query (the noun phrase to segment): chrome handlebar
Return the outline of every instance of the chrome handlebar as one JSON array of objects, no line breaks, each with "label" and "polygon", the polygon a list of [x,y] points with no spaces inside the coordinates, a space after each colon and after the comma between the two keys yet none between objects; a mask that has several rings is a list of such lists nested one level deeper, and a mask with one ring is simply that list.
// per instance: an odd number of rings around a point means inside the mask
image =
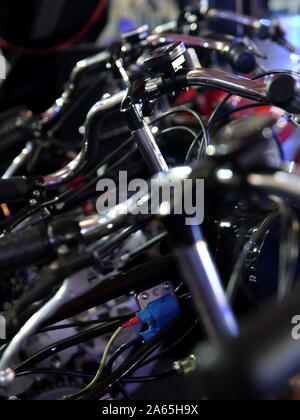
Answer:
[{"label": "chrome handlebar", "polygon": [[62,169],[54,173],[44,177],[44,188],[50,188],[65,183],[74,178],[79,172],[84,170],[89,163],[94,159],[98,141],[97,137],[91,135],[91,131],[96,120],[99,122],[104,121],[108,113],[112,111],[115,108],[119,109],[126,94],[126,91],[122,91],[111,96],[104,98],[93,106],[87,116],[85,127],[85,135],[83,147],[81,151],[74,160]]},{"label": "chrome handlebar", "polygon": [[76,65],[72,71],[66,88],[62,94],[49,109],[42,114],[39,123],[41,130],[49,130],[53,126],[57,119],[61,114],[67,107],[71,102],[73,98],[74,93],[79,82],[82,76],[86,71],[90,71],[94,68],[96,68],[102,65],[105,66],[110,59],[110,54],[105,51],[80,61]]}]

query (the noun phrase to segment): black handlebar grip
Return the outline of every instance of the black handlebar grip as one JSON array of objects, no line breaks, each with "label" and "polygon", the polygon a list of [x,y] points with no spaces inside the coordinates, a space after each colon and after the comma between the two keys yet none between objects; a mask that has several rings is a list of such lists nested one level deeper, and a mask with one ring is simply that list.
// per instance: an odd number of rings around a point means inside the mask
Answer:
[{"label": "black handlebar grip", "polygon": [[39,225],[28,230],[11,234],[8,236],[0,239],[0,270],[4,270],[15,269],[22,266],[28,266],[33,263],[38,263],[45,259],[51,259],[53,252],[51,245],[48,238],[46,225]]},{"label": "black handlebar grip", "polygon": [[257,66],[256,59],[254,55],[243,43],[239,42],[234,44],[231,49],[229,53],[230,63],[235,70],[240,73],[245,74],[249,74],[254,72]]},{"label": "black handlebar grip", "polygon": [[292,113],[299,114],[300,112],[300,94],[298,85],[296,80],[293,76],[286,74],[281,74],[273,77],[268,81],[267,85],[267,89],[269,97],[270,102],[274,105],[286,110],[287,111]]},{"label": "black handlebar grip", "polygon": [[14,177],[16,178],[2,179],[0,181],[0,203],[7,203],[7,204],[21,201],[25,200],[28,196],[31,190],[30,184],[28,182],[26,178],[18,177]]}]

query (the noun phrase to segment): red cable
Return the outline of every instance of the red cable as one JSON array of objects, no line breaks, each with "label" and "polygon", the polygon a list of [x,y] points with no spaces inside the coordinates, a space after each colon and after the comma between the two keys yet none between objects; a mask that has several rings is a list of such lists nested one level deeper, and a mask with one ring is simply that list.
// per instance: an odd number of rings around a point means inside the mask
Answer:
[{"label": "red cable", "polygon": [[54,53],[67,48],[79,42],[92,28],[101,17],[107,4],[107,0],[99,0],[98,4],[95,9],[90,18],[80,30],[80,31],[68,40],[55,46],[46,48],[29,48],[12,44],[4,39],[0,38],[0,47],[20,54],[31,54],[29,55],[38,54],[38,55],[45,54],[49,54]]},{"label": "red cable", "polygon": [[123,328],[127,328],[138,325],[141,323],[140,318],[136,316],[137,317],[134,317],[129,321],[123,324],[122,326]]}]

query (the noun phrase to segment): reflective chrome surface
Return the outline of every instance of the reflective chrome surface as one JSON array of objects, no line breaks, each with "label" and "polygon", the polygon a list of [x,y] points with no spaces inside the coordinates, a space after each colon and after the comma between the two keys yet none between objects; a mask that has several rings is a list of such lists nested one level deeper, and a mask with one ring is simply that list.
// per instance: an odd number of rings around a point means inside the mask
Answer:
[{"label": "reflective chrome surface", "polygon": [[250,185],[257,188],[262,189],[270,193],[282,195],[291,197],[295,199],[300,199],[300,177],[296,175],[287,173],[288,172],[279,171],[272,175],[256,174],[252,174],[248,176],[247,180]]},{"label": "reflective chrome surface", "polygon": [[[160,205],[161,201],[159,188],[152,188],[159,197],[155,197],[149,193],[148,183],[145,183],[145,189],[134,195],[126,201],[114,207],[104,215],[97,214],[86,218],[79,223],[81,235],[86,242],[91,242],[95,240],[98,240],[120,229],[128,227],[133,223],[138,223],[139,220],[146,220],[160,214]],[[186,180],[191,174],[193,170],[189,167],[180,167],[172,169],[167,173],[160,173],[152,179],[152,183],[158,182],[161,187],[165,181],[167,187],[173,182]],[[153,216],[147,211],[142,214],[142,208],[146,209],[151,203],[157,205],[157,209],[152,209]],[[172,208],[173,203],[169,203],[169,208]]]},{"label": "reflective chrome surface", "polygon": [[259,28],[261,25],[260,20],[255,18],[238,13],[225,10],[215,9],[211,9],[207,12],[206,16],[208,19],[215,20],[219,20],[232,22],[237,24],[240,25],[251,28]]},{"label": "reflective chrome surface", "polygon": [[95,157],[95,149],[97,140],[94,136],[90,136],[90,132],[96,121],[99,122],[106,117],[106,113],[111,111],[115,107],[120,106],[126,94],[125,90],[114,95],[107,97],[95,104],[90,111],[86,119],[85,136],[83,147],[81,151],[75,159],[64,168],[54,173],[44,177],[44,186],[47,188],[58,185],[67,181],[77,175],[79,171],[84,169],[85,165],[93,158]]},{"label": "reflective chrome surface", "polygon": [[62,286],[52,299],[51,299],[29,319],[19,332],[17,333],[4,352],[0,360],[0,376],[3,380],[0,380],[0,388],[4,388],[4,391],[9,392],[9,389],[5,390],[5,389],[14,379],[13,375],[9,378],[5,375],[1,375],[1,373],[14,367],[15,360],[23,346],[25,341],[36,332],[43,323],[57,312],[63,305],[72,300],[80,297],[95,287],[95,281],[90,282],[89,271],[83,270],[78,273],[65,280]]},{"label": "reflective chrome surface", "polygon": [[105,65],[108,60],[109,60],[110,56],[108,52],[102,52],[89,58],[79,61],[72,71],[68,84],[62,95],[41,117],[41,126],[46,129],[50,128],[49,124],[53,124],[56,120],[58,116],[62,114],[67,106],[72,100],[75,89],[80,78],[84,72],[100,65]]},{"label": "reflective chrome surface", "polygon": [[144,127],[132,133],[134,137],[137,141],[138,146],[142,154],[147,165],[153,174],[161,172],[168,172],[169,167],[164,158],[157,144],[149,126],[145,124]]},{"label": "reflective chrome surface", "polygon": [[191,70],[187,75],[187,79],[190,86],[208,86],[214,88],[218,88],[225,91],[251,99],[258,101],[267,101],[268,99],[266,88],[263,82],[255,81],[242,77],[233,75],[229,73],[214,69],[199,69],[195,70]]},{"label": "reflective chrome surface", "polygon": [[22,151],[13,161],[2,177],[2,179],[8,179],[14,176],[17,172],[23,165],[31,154],[33,150],[33,144],[29,141],[26,146]]},{"label": "reflective chrome surface", "polygon": [[237,336],[239,332],[239,328],[232,310],[227,300],[225,292],[220,278],[208,249],[207,244],[204,240],[200,240],[192,246],[177,249],[176,254],[181,270],[183,276],[188,286],[192,293],[194,304],[212,340],[222,341]]},{"label": "reflective chrome surface", "polygon": [[175,34],[167,33],[163,33],[160,35],[152,35],[147,38],[147,43],[153,46],[158,46],[176,42],[183,42],[187,48],[196,47],[202,48],[214,51],[218,51],[222,53],[226,53],[229,52],[231,46],[231,42],[219,41],[208,38],[190,36],[186,35]]}]

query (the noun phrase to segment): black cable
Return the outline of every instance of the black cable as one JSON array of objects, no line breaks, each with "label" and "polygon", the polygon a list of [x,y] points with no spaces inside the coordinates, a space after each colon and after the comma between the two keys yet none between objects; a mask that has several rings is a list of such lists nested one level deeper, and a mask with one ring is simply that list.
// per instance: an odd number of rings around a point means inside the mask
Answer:
[{"label": "black cable", "polygon": [[[293,75],[297,77],[300,77],[300,73],[294,71],[288,70],[274,70],[270,71],[267,71],[256,76],[250,79],[254,81],[265,77],[270,75],[283,74]],[[229,93],[216,108],[211,116],[209,120],[208,126],[208,130],[210,131],[213,123],[215,122],[216,115],[220,112],[222,108],[233,95]],[[266,105],[268,105],[267,102]]]},{"label": "black cable", "polygon": [[[204,138],[208,145],[209,142],[209,137],[204,123],[201,117],[194,111],[184,107],[179,107],[167,112],[151,121],[152,122],[148,125],[152,125],[162,120],[175,113],[180,113],[187,112],[194,116],[199,123],[202,129],[204,134]],[[85,186],[76,192],[72,198],[72,199],[95,184],[102,178],[107,175],[107,173],[112,171],[116,167],[117,167],[135,151],[133,149],[131,152],[124,156],[117,162],[111,167],[104,172],[106,173],[95,179],[94,179],[89,183]],[[193,130],[187,127],[177,126],[179,127],[171,127],[164,130],[159,134],[162,135],[170,133],[168,132],[174,131],[179,129],[184,130],[188,132],[195,137],[196,135]],[[67,191],[66,196],[62,195],[59,200],[64,202],[67,195],[67,202],[69,198],[73,191]],[[104,165],[103,161],[102,164],[95,169],[93,173]],[[126,141],[131,142],[134,138],[131,138]],[[116,152],[112,153],[116,155]]]},{"label": "black cable", "polygon": [[252,80],[257,80],[257,79],[265,77],[270,75],[283,74],[292,75],[298,77],[300,77],[300,73],[295,71],[289,70],[270,70],[272,71],[267,71],[260,74],[252,78]]},{"label": "black cable", "polygon": [[[10,229],[11,231],[30,217],[42,210],[48,208],[48,209],[61,203],[65,197],[67,198],[69,194],[75,193],[79,192],[78,191],[77,187],[73,187],[55,198],[43,203],[36,208],[31,210],[21,217],[15,222],[12,225]],[[83,178],[82,182],[94,175],[94,173],[109,162],[116,155],[124,148],[125,148],[133,141],[133,137],[128,139],[121,145],[111,153],[95,168]],[[102,176],[106,176],[104,173]]]},{"label": "black cable", "polygon": [[190,322],[193,316],[193,311],[189,308],[184,311],[164,328],[153,338],[142,346],[135,354],[130,357],[117,369],[108,377],[84,393],[84,395],[81,393],[79,397],[74,395],[65,399],[69,400],[97,400],[107,394],[115,384],[120,382],[134,371],[138,365],[146,359],[158,348],[162,345],[162,343],[172,338],[176,334]]},{"label": "black cable", "polygon": [[225,96],[225,97],[218,105],[215,109],[211,116],[210,117],[208,124],[208,130],[210,131],[217,115],[221,110],[223,107],[227,102],[233,95],[230,92],[229,94]]},{"label": "black cable", "polygon": [[86,379],[88,380],[92,380],[94,376],[93,375],[89,375],[82,372],[71,371],[67,370],[53,369],[30,369],[16,373],[16,378],[20,378],[32,375],[51,375],[64,376],[68,376]]},{"label": "black cable", "polygon": [[126,384],[139,383],[144,383],[156,381],[171,377],[172,376],[176,376],[177,374],[175,370],[171,370],[166,372],[165,372],[155,375],[152,376],[138,377],[127,378],[122,380],[122,383]]},{"label": "black cable", "polygon": [[110,358],[105,368],[105,372],[111,374],[113,370],[113,365],[122,354],[133,347],[139,344],[142,341],[138,338],[135,339],[124,344],[118,348]]},{"label": "black cable", "polygon": [[183,126],[175,126],[163,130],[160,134],[160,135],[172,133],[174,131],[184,131],[190,134],[194,139],[197,138],[197,135],[191,128]]},{"label": "black cable", "polygon": [[250,104],[238,107],[223,113],[222,115],[221,115],[214,121],[215,123],[221,119],[226,118],[231,115],[248,109],[261,107],[265,107],[268,106],[260,103],[253,103],[255,104]]},{"label": "black cable", "polygon": [[15,367],[14,371],[18,372],[36,365],[47,359],[55,354],[57,354],[67,349],[78,345],[82,343],[90,341],[96,338],[114,331],[120,326],[120,321],[116,320],[105,324],[95,328],[85,331],[53,344],[45,348],[33,355],[29,358]]},{"label": "black cable", "polygon": [[[47,202],[43,203],[36,208],[31,210],[14,222],[10,228],[10,231],[14,230],[17,226],[38,212],[46,208],[50,209],[55,206],[61,203],[65,199],[74,193],[77,197],[77,193],[82,193],[82,189],[78,190],[76,187],[72,187],[72,188],[59,196],[52,199]],[[178,113],[189,113],[194,116],[199,123],[204,133],[207,142],[209,143],[209,136],[206,128],[204,123],[197,113],[190,109],[185,107],[178,107],[178,108],[168,111],[151,121],[151,125],[156,123],[166,118],[171,115]],[[134,139],[133,137],[130,137],[116,149],[112,152],[95,168],[91,171],[83,178],[82,182],[83,182],[90,178],[98,170],[106,164],[116,155],[124,148],[128,146]],[[87,189],[94,184],[94,179],[91,183],[84,187],[84,189]],[[96,182],[102,178],[98,178]],[[102,177],[107,175],[103,174]]]},{"label": "black cable", "polygon": [[135,314],[134,313],[127,316],[109,318],[109,317],[92,321],[80,322],[72,323],[61,325],[50,327],[45,328],[37,332],[36,334],[40,334],[55,331],[70,329],[75,328],[81,328],[90,326],[97,325],[113,321],[126,322],[126,321],[131,319]]},{"label": "black cable", "polygon": [[[33,375],[33,376],[42,375],[64,376],[68,376],[90,380],[92,380],[95,376],[87,374],[83,372],[73,371],[61,369],[44,369],[30,369],[16,373],[16,378],[20,378]],[[127,378],[122,380],[122,384],[146,383],[161,380],[172,376],[176,376],[176,370],[169,370],[171,371],[164,372],[153,376],[137,377]]]},{"label": "black cable", "polygon": [[133,150],[123,156],[116,162],[111,166],[105,170],[105,173],[91,180],[90,182],[80,189],[75,191],[75,192],[71,191],[67,191],[60,197],[60,201],[62,201],[66,204],[70,201],[74,200],[74,199],[85,191],[92,187],[93,185],[98,183],[98,181],[107,176],[113,171],[122,163],[130,157],[134,151]]},{"label": "black cable", "polygon": [[168,236],[169,235],[165,232],[164,232],[151,239],[144,244],[131,251],[124,255],[120,257],[120,260],[123,261],[128,262],[126,261],[132,262],[133,259],[137,257],[148,249],[151,248],[160,242]]},{"label": "black cable", "polygon": [[187,338],[198,324],[199,322],[197,319],[192,326],[192,327],[187,330],[181,337],[161,352],[158,354],[137,365],[134,371],[138,370],[152,363],[166,355],[179,345],[181,342]]},{"label": "black cable", "polygon": [[[186,165],[190,164],[195,146],[198,142],[199,146],[197,159],[199,159],[201,155],[202,151],[204,154],[204,150],[207,148],[203,148],[203,144],[205,144],[204,139],[202,132],[194,139],[194,140],[189,149],[187,155],[185,159],[185,165]],[[200,143],[200,138],[202,135],[202,140]]]}]

